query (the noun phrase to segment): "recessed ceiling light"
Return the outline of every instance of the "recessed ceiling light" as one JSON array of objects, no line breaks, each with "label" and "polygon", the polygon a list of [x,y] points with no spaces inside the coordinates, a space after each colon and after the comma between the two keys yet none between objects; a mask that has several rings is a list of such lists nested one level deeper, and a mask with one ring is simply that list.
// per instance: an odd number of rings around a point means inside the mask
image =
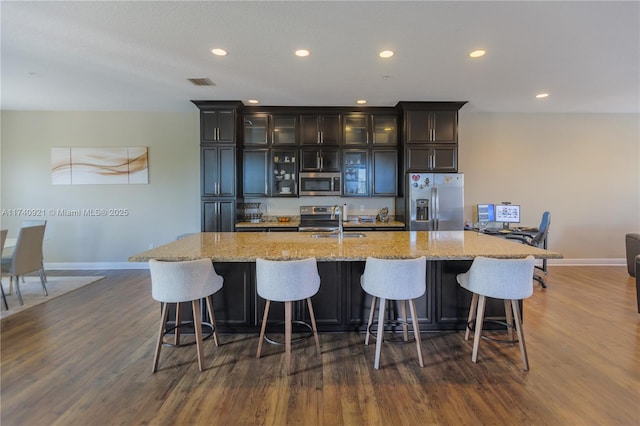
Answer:
[{"label": "recessed ceiling light", "polygon": [[536,97],[537,98],[539,99],[548,97],[550,95],[547,93],[539,93],[541,94],[537,94]]},{"label": "recessed ceiling light", "polygon": [[258,104],[259,102],[258,100],[254,99],[249,99],[247,102],[251,104]]},{"label": "recessed ceiling light", "polygon": [[367,102],[366,100],[362,99],[358,100],[355,102],[358,104],[366,104]]},{"label": "recessed ceiling light", "polygon": [[393,56],[394,54],[394,52],[390,50],[384,50],[379,53],[379,56],[382,58],[389,58]]},{"label": "recessed ceiling light", "polygon": [[295,55],[299,57],[305,57],[310,56],[311,52],[309,50],[305,49],[300,49],[295,51]]},{"label": "recessed ceiling light", "polygon": [[225,49],[219,48],[215,48],[211,50],[212,53],[217,56],[224,56],[228,55],[228,53]]},{"label": "recessed ceiling light", "polygon": [[486,52],[485,50],[478,49],[480,50],[475,50],[470,53],[469,56],[472,58],[478,58],[483,56],[487,53]]}]

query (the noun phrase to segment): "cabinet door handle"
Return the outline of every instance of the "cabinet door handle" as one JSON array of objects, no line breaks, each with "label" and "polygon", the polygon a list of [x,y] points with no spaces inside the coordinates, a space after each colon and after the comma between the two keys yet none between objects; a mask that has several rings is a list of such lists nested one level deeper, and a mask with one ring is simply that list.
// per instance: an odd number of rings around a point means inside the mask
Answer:
[{"label": "cabinet door handle", "polygon": [[[275,131],[272,131],[271,134],[271,143],[275,143]],[[265,143],[269,144],[268,143],[268,136],[269,135],[265,134]]]},{"label": "cabinet door handle", "polygon": [[320,144],[321,142],[322,135],[320,131],[318,131],[317,138],[317,144]]}]

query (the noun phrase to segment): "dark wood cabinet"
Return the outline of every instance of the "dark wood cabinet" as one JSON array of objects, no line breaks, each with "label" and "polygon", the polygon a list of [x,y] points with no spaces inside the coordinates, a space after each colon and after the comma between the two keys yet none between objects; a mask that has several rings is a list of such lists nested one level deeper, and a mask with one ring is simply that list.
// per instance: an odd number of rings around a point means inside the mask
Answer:
[{"label": "dark wood cabinet", "polygon": [[253,328],[255,323],[255,317],[253,309],[255,306],[255,291],[254,280],[255,264],[249,263],[214,263],[214,268],[218,274],[224,278],[223,288],[212,297],[214,312],[216,319],[216,323],[221,330],[235,332],[244,332]]},{"label": "dark wood cabinet", "polygon": [[214,147],[208,146],[201,146],[201,195],[204,197],[234,197],[236,194],[236,150],[235,146],[218,146]]},{"label": "dark wood cabinet", "polygon": [[457,165],[458,147],[454,144],[440,144],[436,145],[417,145],[407,146],[406,151],[406,170],[410,172],[426,171],[439,172],[457,172]]},{"label": "dark wood cabinet", "polygon": [[270,195],[269,188],[269,159],[270,153],[269,149],[243,149],[243,172],[242,176],[243,182],[243,197],[262,197]]},{"label": "dark wood cabinet", "polygon": [[392,197],[398,195],[398,153],[396,149],[377,149],[375,148],[371,150],[371,167],[372,181],[371,196]]},{"label": "dark wood cabinet", "polygon": [[271,114],[245,114],[243,118],[243,144],[246,146],[259,145],[266,146],[273,145],[277,146],[288,145],[293,146],[298,145],[298,121],[299,119],[297,115]]},{"label": "dark wood cabinet", "polygon": [[336,146],[340,145],[341,127],[340,114],[332,114],[328,115],[301,115],[301,145],[332,145]]},{"label": "dark wood cabinet", "polygon": [[201,143],[218,143],[235,144],[236,140],[236,109],[213,109],[211,110],[203,110],[200,112],[201,134]]},{"label": "dark wood cabinet", "polygon": [[438,111],[417,109],[406,111],[406,115],[407,143],[457,143],[457,110],[450,110]]},{"label": "dark wood cabinet", "polygon": [[297,159],[298,149],[279,149],[275,148],[267,149],[243,149],[243,196],[248,197],[262,197],[266,196],[281,197],[293,197],[297,196]]},{"label": "dark wood cabinet", "polygon": [[343,117],[343,146],[393,146],[397,145],[397,115],[377,114],[345,114]]},{"label": "dark wood cabinet", "polygon": [[236,199],[210,199],[202,198],[202,225],[201,227],[203,232],[235,232],[236,212]]},{"label": "dark wood cabinet", "polygon": [[[319,291],[312,298],[312,303],[317,326],[319,331],[328,331],[342,325],[343,311],[343,289],[340,284],[342,281],[341,277],[342,269],[341,264],[337,262],[318,262],[318,270],[321,280]],[[282,333],[284,325],[280,324],[284,321],[284,303],[272,302],[267,322],[269,330]],[[293,305],[293,320],[310,322],[310,317],[306,301],[295,301]],[[256,294],[256,309],[257,313],[255,325],[260,327],[266,302]]]},{"label": "dark wood cabinet", "polygon": [[301,151],[301,171],[340,171],[340,150],[337,148],[303,148]]},{"label": "dark wood cabinet", "polygon": [[342,170],[343,184],[343,196],[347,197],[362,196],[370,196],[370,170],[369,149],[343,149],[343,166]]},{"label": "dark wood cabinet", "polygon": [[236,198],[239,185],[238,174],[237,136],[239,132],[239,119],[242,103],[238,101],[191,101],[200,109],[200,144],[201,196],[201,231],[206,232],[214,231],[221,232],[231,232],[235,231],[236,215]]},{"label": "dark wood cabinet", "polygon": [[400,102],[403,113],[403,126],[402,139],[405,145],[404,154],[404,172],[458,172],[458,111],[466,102]]}]

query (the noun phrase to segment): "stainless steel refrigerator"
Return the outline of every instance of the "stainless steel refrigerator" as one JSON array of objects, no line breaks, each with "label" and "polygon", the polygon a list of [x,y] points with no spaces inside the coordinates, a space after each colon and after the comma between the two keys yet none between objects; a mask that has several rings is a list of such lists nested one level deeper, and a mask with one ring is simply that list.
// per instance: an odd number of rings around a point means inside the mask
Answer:
[{"label": "stainless steel refrigerator", "polygon": [[407,173],[406,178],[407,195],[406,200],[407,204],[406,208],[409,216],[409,231],[423,230],[433,231],[438,230],[463,230],[464,224],[463,214],[464,202],[464,175],[460,173]]}]

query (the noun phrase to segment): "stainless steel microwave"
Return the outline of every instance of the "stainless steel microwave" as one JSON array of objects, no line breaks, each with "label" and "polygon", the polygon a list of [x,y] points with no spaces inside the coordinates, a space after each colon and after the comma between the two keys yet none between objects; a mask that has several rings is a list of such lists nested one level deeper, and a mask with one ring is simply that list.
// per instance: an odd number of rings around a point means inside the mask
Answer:
[{"label": "stainless steel microwave", "polygon": [[304,196],[341,195],[341,172],[301,172],[299,175],[299,195]]}]

